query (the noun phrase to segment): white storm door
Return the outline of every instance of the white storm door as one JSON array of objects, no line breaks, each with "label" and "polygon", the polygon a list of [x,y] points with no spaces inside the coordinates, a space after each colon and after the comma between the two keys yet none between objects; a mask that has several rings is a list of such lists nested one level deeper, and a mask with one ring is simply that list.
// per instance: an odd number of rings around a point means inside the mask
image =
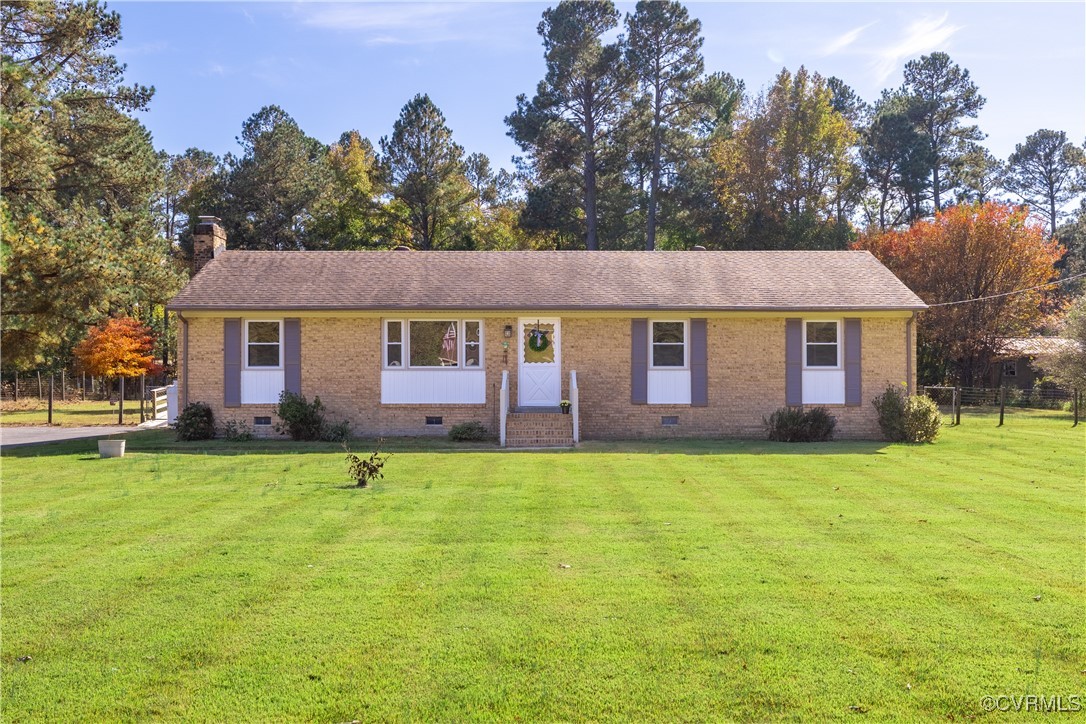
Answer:
[{"label": "white storm door", "polygon": [[519,322],[519,363],[518,394],[520,406],[557,407],[561,401],[561,364],[560,345],[561,341],[560,322],[559,318],[522,318]]}]

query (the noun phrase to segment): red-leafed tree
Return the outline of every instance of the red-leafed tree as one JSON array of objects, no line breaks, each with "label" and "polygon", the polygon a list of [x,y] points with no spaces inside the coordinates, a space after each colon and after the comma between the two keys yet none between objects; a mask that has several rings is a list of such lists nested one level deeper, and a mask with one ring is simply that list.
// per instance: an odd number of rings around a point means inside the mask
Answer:
[{"label": "red-leafed tree", "polygon": [[162,368],[153,360],[154,336],[148,327],[130,317],[110,318],[104,325],[91,327],[87,335],[74,349],[74,355],[84,370],[89,374],[112,378],[129,378],[157,372]]},{"label": "red-leafed tree", "polygon": [[1065,252],[1059,244],[1046,238],[1044,227],[1028,218],[1028,208],[993,202],[947,208],[929,220],[918,221],[904,231],[872,232],[861,236],[853,248],[870,250],[930,306],[961,301],[965,303],[932,307],[920,314],[918,332],[919,374],[922,382],[937,384],[955,378],[960,385],[974,386],[987,374],[1002,337],[1022,336],[1035,330],[1045,317],[1048,289],[1033,289],[1059,278],[1054,265]]}]

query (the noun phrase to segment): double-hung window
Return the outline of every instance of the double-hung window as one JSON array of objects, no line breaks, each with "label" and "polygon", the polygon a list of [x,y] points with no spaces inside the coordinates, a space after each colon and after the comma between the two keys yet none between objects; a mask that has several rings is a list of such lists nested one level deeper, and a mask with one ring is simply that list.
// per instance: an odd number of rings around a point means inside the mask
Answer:
[{"label": "double-hung window", "polygon": [[651,326],[652,331],[651,342],[651,367],[656,368],[683,368],[687,365],[686,340],[687,323],[683,321],[652,321]]},{"label": "double-hung window", "polygon": [[281,367],[281,350],[282,326],[280,321],[270,321],[254,320],[246,322],[246,367],[253,369],[272,369]]},{"label": "double-hung window", "polygon": [[387,321],[386,326],[385,355],[385,367],[402,367],[404,358],[403,355],[403,323],[400,321]]},{"label": "double-hung window", "polygon": [[419,320],[385,320],[384,361],[386,368],[401,368],[424,369],[433,368],[456,369],[480,368],[482,364],[482,323],[476,320],[436,319]]},{"label": "double-hung window", "polygon": [[482,336],[481,322],[477,321],[463,321],[464,332],[463,336],[464,342],[464,366],[468,368],[477,367],[481,367],[481,361],[482,349],[481,344]]},{"label": "double-hung window", "polygon": [[806,321],[805,326],[805,367],[810,368],[840,368],[839,322],[835,321]]}]

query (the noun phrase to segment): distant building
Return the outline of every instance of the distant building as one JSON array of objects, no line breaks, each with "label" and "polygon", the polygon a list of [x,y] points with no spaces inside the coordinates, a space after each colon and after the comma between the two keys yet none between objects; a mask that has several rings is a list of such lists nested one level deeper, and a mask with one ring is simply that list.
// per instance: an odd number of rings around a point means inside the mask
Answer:
[{"label": "distant building", "polygon": [[1074,340],[1061,337],[1034,336],[1030,337],[1004,338],[997,356],[997,364],[993,366],[989,376],[989,386],[996,387],[1002,385],[1024,389],[1032,389],[1043,376],[1043,372],[1035,366],[1036,362],[1052,357],[1066,350],[1075,348],[1078,343]]}]

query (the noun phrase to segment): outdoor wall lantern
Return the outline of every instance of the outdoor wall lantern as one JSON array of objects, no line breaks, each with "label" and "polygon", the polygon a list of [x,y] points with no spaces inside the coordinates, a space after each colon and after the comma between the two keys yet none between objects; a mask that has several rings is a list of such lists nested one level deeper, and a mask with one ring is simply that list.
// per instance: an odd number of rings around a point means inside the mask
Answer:
[{"label": "outdoor wall lantern", "polygon": [[505,325],[504,327],[503,334],[505,338],[511,338],[513,335],[513,330],[512,325]]}]

